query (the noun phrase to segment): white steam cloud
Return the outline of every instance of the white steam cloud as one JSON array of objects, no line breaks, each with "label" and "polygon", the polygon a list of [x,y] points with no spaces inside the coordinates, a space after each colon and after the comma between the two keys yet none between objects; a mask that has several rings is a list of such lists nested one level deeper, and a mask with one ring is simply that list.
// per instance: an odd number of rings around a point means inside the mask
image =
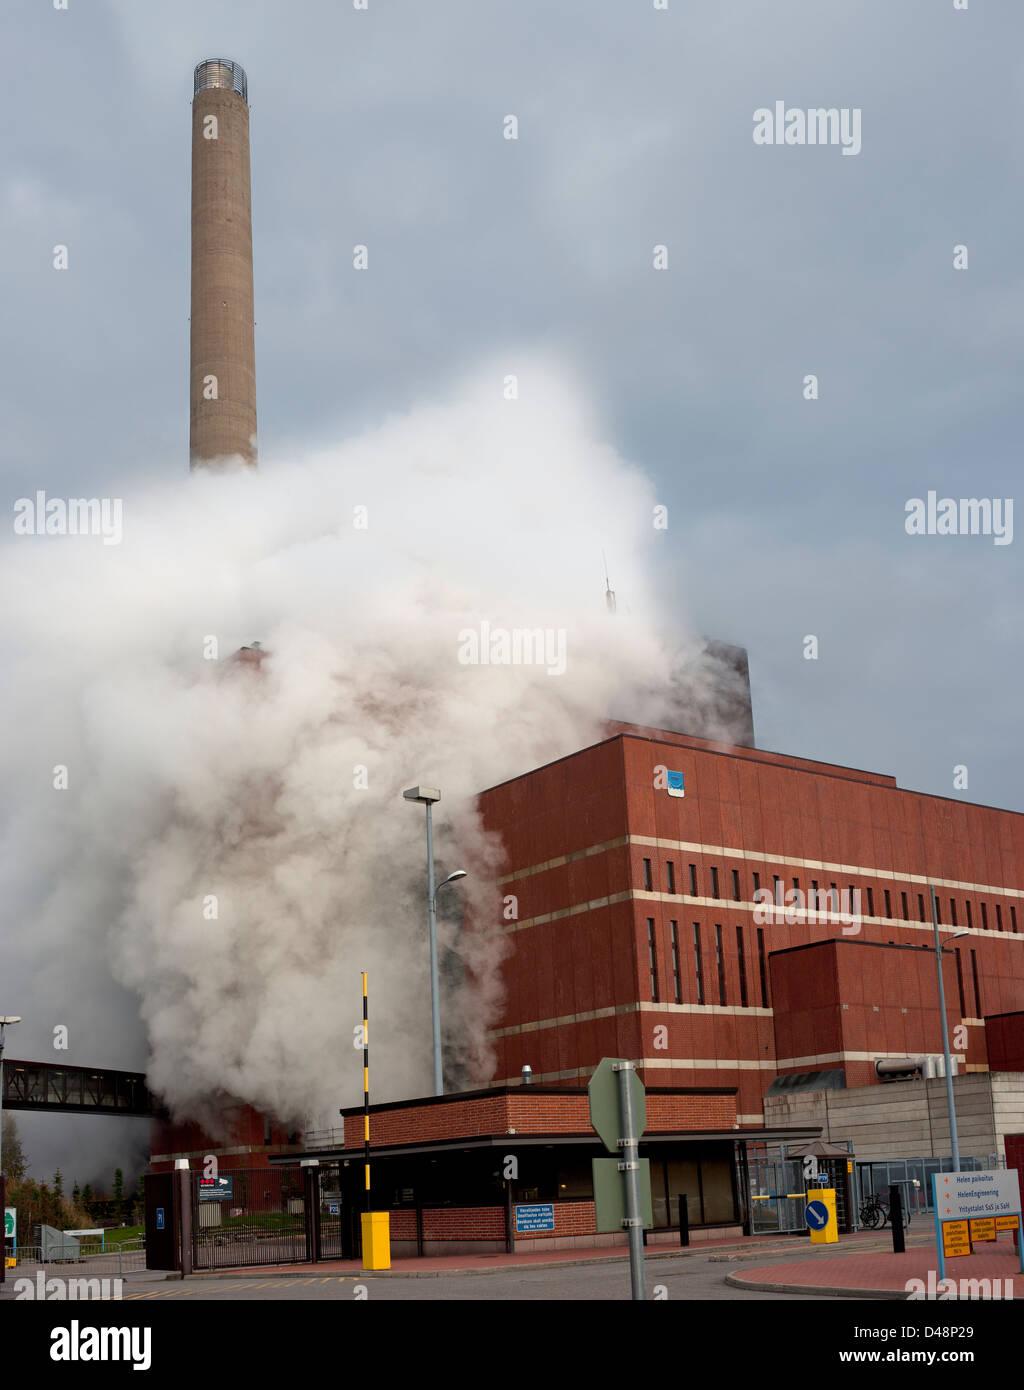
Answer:
[{"label": "white steam cloud", "polygon": [[[0,961],[0,1004],[26,1016],[16,1055],[145,1069],[176,1115],[208,1120],[219,1096],[236,1096],[288,1121],[332,1114],[361,1095],[360,1057],[351,1043],[361,1012],[359,971],[370,973],[373,1098],[391,1099],[430,1092],[430,1035],[423,810],[400,797],[415,782],[443,789],[436,816],[439,877],[461,866],[470,876],[444,895],[447,939],[469,956],[474,985],[456,994],[453,1045],[469,1082],[486,1078],[502,947],[496,844],[482,833],[473,803],[478,791],[594,741],[609,713],[656,724],[670,708],[664,676],[680,655],[676,614],[670,659],[648,577],[656,545],[651,483],[601,442],[578,390],[547,362],[520,375],[521,400],[504,401],[495,371],[465,385],[450,404],[422,406],[358,440],[296,462],[263,458],[259,473],[199,473],[125,496],[121,545],[85,536],[10,536],[0,555],[6,602],[0,632],[7,668],[3,781],[11,801],[2,848],[7,918]],[[502,629],[565,631],[565,670],[459,661],[461,632]],[[618,617],[608,618],[601,592],[603,548],[620,598]],[[232,659],[239,647],[257,638],[267,655],[258,667]],[[456,940],[458,898],[484,929]],[[51,1030],[69,1027],[70,1050],[54,1054]],[[54,789],[56,766],[67,766],[67,790]]]}]

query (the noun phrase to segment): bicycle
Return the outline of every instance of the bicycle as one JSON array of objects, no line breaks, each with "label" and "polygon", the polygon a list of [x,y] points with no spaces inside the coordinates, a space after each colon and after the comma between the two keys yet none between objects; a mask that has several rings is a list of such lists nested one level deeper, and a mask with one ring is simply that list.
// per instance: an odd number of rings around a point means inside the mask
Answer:
[{"label": "bicycle", "polygon": [[[861,1226],[867,1229],[876,1229],[885,1226],[890,1220],[890,1212],[888,1199],[878,1194],[871,1194],[861,1208],[859,1215]],[[904,1205],[902,1214],[904,1230],[909,1228],[911,1216],[909,1209]]]}]

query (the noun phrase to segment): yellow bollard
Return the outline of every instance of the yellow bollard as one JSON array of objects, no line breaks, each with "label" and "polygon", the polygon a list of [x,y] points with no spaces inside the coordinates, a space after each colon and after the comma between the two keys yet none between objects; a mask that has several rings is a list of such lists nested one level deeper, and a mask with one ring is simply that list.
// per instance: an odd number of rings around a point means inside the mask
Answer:
[{"label": "yellow bollard", "polygon": [[834,1188],[822,1188],[820,1189],[807,1189],[806,1198],[808,1202],[815,1200],[824,1204],[828,1212],[828,1219],[824,1227],[810,1230],[810,1243],[838,1243],[838,1232],[836,1206],[836,1194]]},{"label": "yellow bollard", "polygon": [[390,1236],[389,1232],[390,1218],[389,1212],[362,1212],[361,1217],[363,1268],[370,1270],[385,1270],[391,1268],[390,1251]]}]

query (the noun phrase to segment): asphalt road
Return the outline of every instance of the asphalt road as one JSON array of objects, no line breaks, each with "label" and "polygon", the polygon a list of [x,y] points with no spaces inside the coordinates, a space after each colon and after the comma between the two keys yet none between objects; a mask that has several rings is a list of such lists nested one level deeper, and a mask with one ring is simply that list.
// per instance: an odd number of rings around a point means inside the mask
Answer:
[{"label": "asphalt road", "polygon": [[[170,1301],[388,1301],[610,1301],[631,1299],[628,1261],[610,1261],[606,1264],[540,1268],[515,1268],[487,1274],[404,1277],[376,1277],[369,1275],[283,1277],[270,1270],[260,1278],[196,1277],[181,1281],[125,1280],[124,1299],[131,1302]],[[741,1291],[724,1284],[726,1274],[743,1266],[708,1255],[653,1259],[647,1266],[649,1299],[660,1285],[667,1300],[778,1301],[820,1301],[812,1296]],[[793,1253],[774,1257],[760,1257],[756,1263],[763,1264],[792,1260]]]}]

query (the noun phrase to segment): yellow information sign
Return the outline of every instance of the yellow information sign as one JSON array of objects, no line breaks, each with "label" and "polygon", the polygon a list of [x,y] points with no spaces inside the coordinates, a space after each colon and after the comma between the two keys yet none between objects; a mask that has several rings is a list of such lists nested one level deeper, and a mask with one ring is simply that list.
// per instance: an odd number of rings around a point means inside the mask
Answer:
[{"label": "yellow information sign", "polygon": [[1006,1215],[1004,1216],[996,1216],[995,1221],[997,1231],[1018,1231],[1020,1218],[1016,1215]]},{"label": "yellow information sign", "polygon": [[977,1218],[969,1221],[970,1228],[969,1235],[972,1242],[994,1241],[996,1237],[995,1218]]},{"label": "yellow information sign", "polygon": [[942,1221],[943,1252],[946,1257],[971,1255],[969,1228],[969,1223],[966,1219],[959,1221]]}]

